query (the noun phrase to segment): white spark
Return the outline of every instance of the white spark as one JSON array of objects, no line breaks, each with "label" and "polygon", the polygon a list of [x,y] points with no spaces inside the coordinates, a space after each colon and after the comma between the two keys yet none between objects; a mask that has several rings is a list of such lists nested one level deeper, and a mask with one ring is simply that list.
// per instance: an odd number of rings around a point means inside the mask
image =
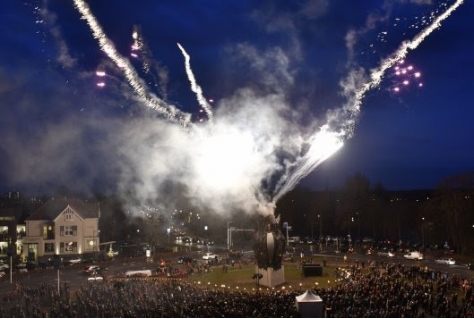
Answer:
[{"label": "white spark", "polygon": [[197,98],[198,102],[205,111],[208,118],[211,123],[213,117],[211,107],[210,105],[204,97],[201,88],[197,83],[191,68],[190,61],[190,57],[182,46],[178,43],[177,44],[182,53],[185,58],[185,67],[188,78],[191,84],[191,87],[192,91],[196,93]]},{"label": "white spark", "polygon": [[145,85],[136,72],[128,59],[119,54],[115,48],[114,44],[108,39],[96,19],[91,12],[89,6],[82,0],[74,0],[75,7],[76,7],[91,29],[93,36],[98,40],[100,47],[117,66],[122,69],[123,74],[138,96],[141,101],[147,106],[156,110],[165,115],[168,119],[180,122],[184,126],[189,126],[190,115],[182,112],[172,105],[166,103],[153,94],[149,93]]}]

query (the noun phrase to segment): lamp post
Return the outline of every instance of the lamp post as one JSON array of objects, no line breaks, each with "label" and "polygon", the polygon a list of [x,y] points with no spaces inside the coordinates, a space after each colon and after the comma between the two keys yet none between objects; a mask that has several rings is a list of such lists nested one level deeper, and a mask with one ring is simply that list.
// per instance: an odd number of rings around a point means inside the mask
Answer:
[{"label": "lamp post", "polygon": [[208,227],[206,224],[204,227],[205,237],[205,241],[207,248],[207,252],[209,252],[209,242],[207,233],[208,229]]},{"label": "lamp post", "polygon": [[91,247],[94,254],[95,255],[97,255],[98,248],[98,244],[97,241],[99,240],[100,236],[100,230],[93,230],[92,239],[89,243]]},{"label": "lamp post", "polygon": [[230,224],[233,223],[228,221],[227,224],[227,248],[229,251],[232,246],[231,239],[231,233]]},{"label": "lamp post", "polygon": [[[357,240],[359,241],[359,245],[361,245],[361,241],[360,226],[360,221],[361,217],[357,211],[356,213],[357,223],[358,231],[357,236],[358,236]],[[355,243],[354,244],[355,246]]]},{"label": "lamp post", "polygon": [[171,232],[170,228],[167,228],[168,243],[169,246],[170,243],[170,232]]},{"label": "lamp post", "polygon": [[424,250],[425,245],[424,232],[424,222],[425,218],[423,216],[422,218],[421,230],[422,232],[422,249]]},{"label": "lamp post", "polygon": [[322,251],[322,241],[323,237],[322,230],[322,215],[318,214],[317,217],[318,215],[319,227],[319,243],[320,251]]},{"label": "lamp post", "polygon": [[288,225],[288,222],[284,222],[283,224],[283,228],[287,229],[286,230],[286,244],[288,247],[289,243],[289,230],[293,229],[292,228],[292,227]]}]

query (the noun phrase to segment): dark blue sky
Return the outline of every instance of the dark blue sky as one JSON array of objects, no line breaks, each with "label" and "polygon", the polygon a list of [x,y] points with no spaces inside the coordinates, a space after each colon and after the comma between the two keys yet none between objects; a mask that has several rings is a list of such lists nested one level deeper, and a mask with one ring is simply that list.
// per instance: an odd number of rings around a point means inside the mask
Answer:
[{"label": "dark blue sky", "polygon": [[[104,0],[90,1],[91,11],[119,52],[128,58],[153,93],[198,119],[200,107],[190,87],[178,43],[182,44],[190,56],[192,69],[206,97],[214,99],[216,105],[243,87],[250,87],[261,94],[284,91],[287,103],[300,114],[299,122],[303,127],[322,117],[327,110],[340,107],[343,103],[339,82],[348,75],[348,70],[360,67],[370,70],[397,49],[402,41],[410,40],[455,1],[390,1],[391,5],[378,1],[287,1],[203,0],[199,1]],[[60,185],[68,185],[71,189],[92,191],[99,189],[116,190],[119,177],[124,175],[121,146],[110,141],[117,127],[144,117],[152,119],[160,116],[140,103],[124,78],[99,46],[86,22],[82,20],[72,0],[26,1],[6,0],[0,13],[0,135],[0,191],[15,190],[46,193]],[[432,188],[445,177],[474,170],[474,83],[471,78],[474,73],[474,26],[472,22],[474,7],[472,1],[466,1],[414,50],[407,54],[405,66],[412,65],[421,75],[404,86],[393,68],[388,71],[380,85],[366,93],[353,135],[342,148],[303,180],[300,184],[316,189],[341,186],[348,175],[361,172],[373,183],[381,183],[389,190]],[[145,45],[136,58],[130,57],[133,29],[139,30]],[[106,70],[105,88],[97,88],[96,70]],[[355,34],[352,50],[348,50],[348,35]],[[143,69],[144,61],[150,66],[150,70]],[[399,93],[394,90],[397,85],[403,88]]]}]

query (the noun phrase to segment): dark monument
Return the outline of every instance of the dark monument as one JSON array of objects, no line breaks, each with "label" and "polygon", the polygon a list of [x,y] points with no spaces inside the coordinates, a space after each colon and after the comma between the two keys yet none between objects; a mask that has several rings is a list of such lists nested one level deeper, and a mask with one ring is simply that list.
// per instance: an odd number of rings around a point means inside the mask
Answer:
[{"label": "dark monument", "polygon": [[279,227],[278,223],[272,215],[268,215],[259,217],[259,222],[258,229],[255,235],[253,249],[257,260],[256,273],[261,275],[260,283],[265,286],[274,287],[284,283],[284,268],[282,265],[282,261],[286,246],[286,240]]}]

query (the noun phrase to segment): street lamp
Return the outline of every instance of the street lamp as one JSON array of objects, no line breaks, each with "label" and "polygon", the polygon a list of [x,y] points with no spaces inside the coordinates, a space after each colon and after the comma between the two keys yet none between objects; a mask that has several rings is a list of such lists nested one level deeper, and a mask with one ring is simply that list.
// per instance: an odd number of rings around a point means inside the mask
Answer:
[{"label": "street lamp", "polygon": [[208,228],[208,227],[206,224],[204,227],[205,235],[205,239],[207,248],[207,252],[209,252],[209,242],[207,234]]},{"label": "street lamp", "polygon": [[292,226],[290,226],[289,227],[288,222],[284,222],[283,224],[283,228],[287,229],[286,230],[286,244],[288,247],[289,243],[289,230],[293,229],[292,228]]},{"label": "street lamp", "polygon": [[422,223],[421,227],[422,235],[422,243],[423,251],[425,246],[424,231],[424,222],[425,218],[423,216],[422,218]]},{"label": "street lamp", "polygon": [[170,243],[170,232],[171,232],[170,228],[167,228],[168,242],[169,245]]},{"label": "street lamp", "polygon": [[322,230],[322,215],[318,214],[319,228],[319,241],[320,251],[322,251],[322,241],[323,237]]}]

